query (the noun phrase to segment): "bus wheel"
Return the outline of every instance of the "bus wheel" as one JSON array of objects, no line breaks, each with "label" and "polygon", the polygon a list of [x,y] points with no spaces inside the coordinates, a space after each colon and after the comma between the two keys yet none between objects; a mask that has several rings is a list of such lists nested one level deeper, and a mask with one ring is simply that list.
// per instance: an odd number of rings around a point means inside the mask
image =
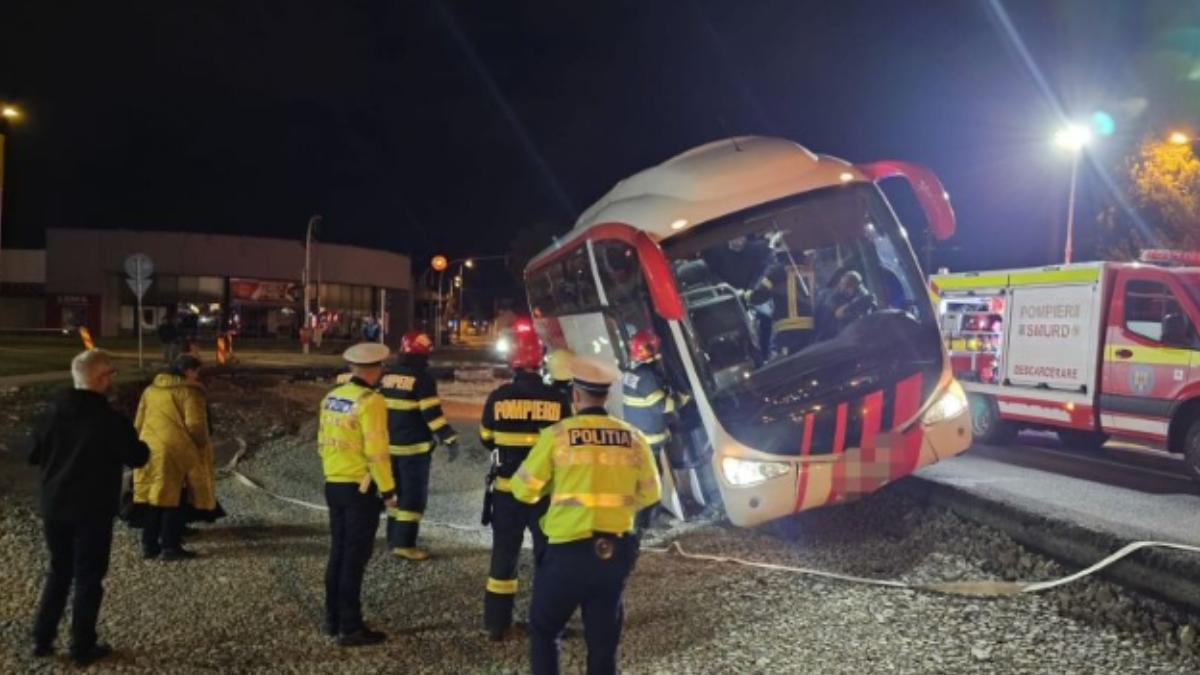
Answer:
[{"label": "bus wheel", "polygon": [[979,394],[969,394],[968,399],[971,413],[972,433],[975,440],[985,443],[997,445],[1006,445],[1015,440],[1018,430],[1016,426],[1000,417],[998,407],[993,397]]},{"label": "bus wheel", "polygon": [[1186,470],[1189,476],[1195,481],[1200,483],[1200,419],[1196,419],[1190,426],[1185,440],[1184,457]]},{"label": "bus wheel", "polygon": [[1093,453],[1099,452],[1108,439],[1108,435],[1101,432],[1070,429],[1057,429],[1056,434],[1063,445],[1072,450],[1080,452]]}]

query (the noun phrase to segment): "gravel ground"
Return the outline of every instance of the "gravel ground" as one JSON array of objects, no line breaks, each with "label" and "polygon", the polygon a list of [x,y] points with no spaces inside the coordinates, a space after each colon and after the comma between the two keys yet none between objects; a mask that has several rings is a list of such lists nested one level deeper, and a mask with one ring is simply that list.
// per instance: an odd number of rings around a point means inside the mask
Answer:
[{"label": "gravel ground", "polygon": [[[323,514],[273,499],[224,476],[217,488],[230,517],[198,533],[191,545],[205,557],[176,565],[138,558],[134,532],[118,525],[100,630],[119,655],[92,668],[97,672],[377,672],[387,668],[419,673],[527,673],[525,640],[490,644],[479,626],[489,537],[477,524],[486,454],[471,444],[455,464],[436,456],[433,492],[423,536],[435,559],[421,565],[393,560],[379,541],[363,588],[367,619],[390,634],[386,644],[358,650],[340,650],[319,634],[327,532]],[[625,673],[811,672],[816,673],[1200,673],[1195,618],[1101,582],[1089,581],[1043,595],[994,600],[954,597],[847,584],[646,552],[629,584],[621,663]],[[1024,550],[1001,535],[886,491],[861,502],[801,515],[756,532],[707,523],[668,532],[689,550],[904,580],[1044,578],[1062,573],[1055,563]],[[27,489],[0,493],[0,673],[66,671],[64,657],[36,662],[28,656],[28,626],[46,561]],[[225,431],[227,438],[252,436],[256,441],[240,469],[272,491],[320,503],[320,474],[313,447],[314,423],[278,410],[310,410],[321,386],[280,383],[259,393],[253,402],[276,412],[262,416],[283,430],[266,433],[260,424]],[[564,672],[582,672],[584,642],[577,635],[564,641]],[[30,475],[0,452],[0,472],[23,484]],[[518,617],[526,610],[531,569],[527,555],[522,565]],[[247,391],[214,387],[214,399]],[[216,400],[231,420],[234,401]],[[475,420],[455,420],[462,432],[469,432]]]}]

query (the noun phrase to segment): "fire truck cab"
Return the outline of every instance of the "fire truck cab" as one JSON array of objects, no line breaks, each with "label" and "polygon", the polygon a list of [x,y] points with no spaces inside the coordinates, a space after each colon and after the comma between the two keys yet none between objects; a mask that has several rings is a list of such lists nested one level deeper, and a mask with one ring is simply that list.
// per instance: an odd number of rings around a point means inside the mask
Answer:
[{"label": "fire truck cab", "polygon": [[1149,250],[1135,263],[1098,262],[1037,268],[935,275],[930,279],[954,373],[968,393],[974,436],[987,443],[1009,443],[1021,428],[1053,429],[1067,447],[1095,452],[1111,437],[1133,440],[1183,455],[1189,476],[1200,482],[1200,267],[1200,253]]}]

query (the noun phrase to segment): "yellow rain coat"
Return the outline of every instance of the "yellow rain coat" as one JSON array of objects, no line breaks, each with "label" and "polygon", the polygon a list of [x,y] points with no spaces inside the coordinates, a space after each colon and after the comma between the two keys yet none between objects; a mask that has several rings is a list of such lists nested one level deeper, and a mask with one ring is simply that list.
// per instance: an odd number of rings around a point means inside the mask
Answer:
[{"label": "yellow rain coat", "polygon": [[150,447],[150,458],[145,466],[134,471],[133,503],[169,508],[179,506],[182,489],[187,484],[193,507],[203,510],[211,510],[216,506],[213,479],[213,449],[208,426],[205,393],[202,386],[177,375],[159,374],[144,392],[140,400],[134,424],[141,440]]}]

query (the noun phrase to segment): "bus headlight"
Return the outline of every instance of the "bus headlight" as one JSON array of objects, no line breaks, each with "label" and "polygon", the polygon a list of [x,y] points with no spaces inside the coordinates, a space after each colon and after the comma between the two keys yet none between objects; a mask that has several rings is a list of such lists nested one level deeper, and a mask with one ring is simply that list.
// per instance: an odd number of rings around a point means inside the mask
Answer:
[{"label": "bus headlight", "polygon": [[787,474],[790,469],[789,464],[785,462],[767,462],[744,460],[732,457],[724,457],[721,464],[725,477],[731,484],[742,487],[753,485]]},{"label": "bus headlight", "polygon": [[925,413],[922,418],[922,423],[928,427],[958,416],[967,410],[967,399],[961,386],[957,381],[953,381],[943,393]]},{"label": "bus headlight", "polygon": [[510,340],[506,337],[500,337],[495,344],[495,351],[502,356],[507,356],[511,348]]}]

